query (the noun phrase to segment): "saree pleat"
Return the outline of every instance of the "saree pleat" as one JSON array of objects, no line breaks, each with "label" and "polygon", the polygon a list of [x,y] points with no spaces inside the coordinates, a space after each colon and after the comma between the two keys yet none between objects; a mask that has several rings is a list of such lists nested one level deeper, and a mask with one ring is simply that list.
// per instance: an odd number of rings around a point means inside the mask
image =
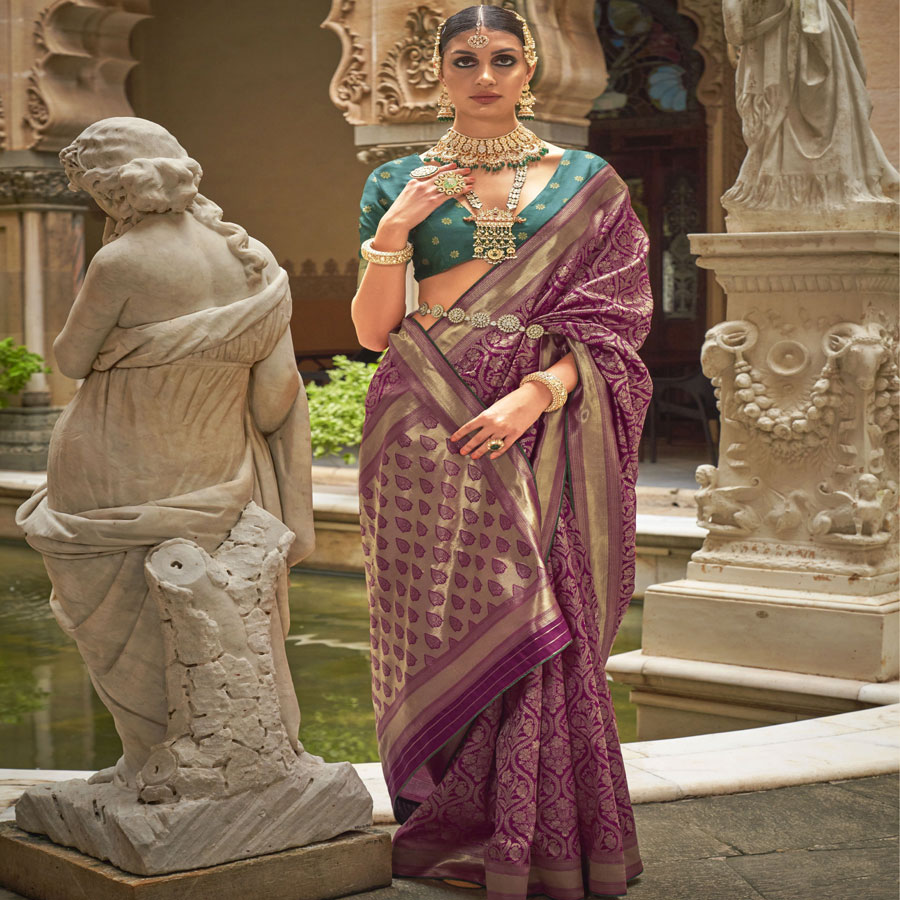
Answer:
[{"label": "saree pleat", "polygon": [[[487,274],[456,303],[468,314],[515,315],[522,326],[541,325],[545,334],[535,341],[518,329],[471,329],[441,320],[427,333],[411,319],[404,320],[371,384],[360,462],[361,521],[371,615],[374,706],[383,770],[401,827],[394,838],[394,872],[399,875],[459,878],[486,884],[491,900],[543,893],[558,900],[579,900],[587,893],[620,895],[642,867],[604,666],[633,589],[636,449],[650,392],[648,375],[636,352],[648,330],[651,302],[644,261],[648,244],[620,179],[606,166],[510,260]],[[563,412],[543,416],[498,460],[463,458],[447,435],[516,386],[525,373],[546,367],[571,351],[580,379]]]}]

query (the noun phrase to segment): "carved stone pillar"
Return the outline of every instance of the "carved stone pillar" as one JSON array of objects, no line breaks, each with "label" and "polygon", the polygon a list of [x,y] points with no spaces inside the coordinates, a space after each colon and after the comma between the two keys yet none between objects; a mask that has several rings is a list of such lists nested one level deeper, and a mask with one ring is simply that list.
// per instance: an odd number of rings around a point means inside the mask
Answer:
[{"label": "carved stone pillar", "polygon": [[[439,21],[471,4],[468,0],[431,0],[427,4],[400,0],[333,0],[332,11],[323,26],[337,33],[344,53],[331,84],[330,97],[353,127],[360,160],[371,166],[430,147],[447,128],[435,119],[440,88],[431,68],[434,34]],[[534,130],[549,141],[566,146],[586,146],[588,125],[585,117],[606,83],[605,60],[593,25],[594,0],[504,0],[495,4],[514,9],[528,19],[541,57],[532,87],[538,99]]]},{"label": "carved stone pillar", "polygon": [[898,668],[898,401],[898,243],[894,232],[848,232],[694,235],[691,243],[701,266],[714,271],[728,298],[727,319],[709,331],[702,353],[703,369],[716,388],[722,415],[720,466],[698,468],[698,522],[710,531],[701,550],[694,554],[685,579],[654,586],[645,595],[642,651],[610,660],[610,672],[633,686],[641,740],[765,724],[896,701]]},{"label": "carved stone pillar", "polygon": [[[149,0],[9,0],[9,18],[0,29],[0,36],[11,52],[0,61],[0,291],[5,301],[0,309],[0,337],[10,336],[46,358],[53,369],[52,340],[62,327],[81,280],[84,267],[83,215],[88,198],[70,192],[56,154],[90,123],[104,116],[133,114],[125,95],[125,78],[135,63],[128,48],[130,30],[149,13]],[[65,404],[71,397],[75,384],[54,371],[50,376],[34,376],[20,400],[27,407]]]}]

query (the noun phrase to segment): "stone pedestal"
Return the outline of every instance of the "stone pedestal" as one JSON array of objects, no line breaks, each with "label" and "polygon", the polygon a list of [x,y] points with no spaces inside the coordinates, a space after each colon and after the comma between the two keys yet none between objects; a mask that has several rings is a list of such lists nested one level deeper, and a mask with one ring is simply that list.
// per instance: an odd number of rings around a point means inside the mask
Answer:
[{"label": "stone pedestal", "polygon": [[[887,232],[805,232],[691,236],[699,266],[712,269],[728,296],[728,320],[710,330],[702,352],[703,369],[716,387],[722,416],[720,464],[698,468],[698,521],[709,533],[701,550],[694,554],[685,579],[650,587],[645,594],[642,660],[694,660],[698,672],[677,678],[662,667],[648,680],[648,666],[610,659],[609,673],[637,688],[633,698],[639,707],[640,740],[683,734],[691,717],[693,732],[743,727],[868,705],[859,695],[849,697],[843,683],[887,683],[898,677],[898,593],[897,500],[898,495],[897,234]],[[802,702],[781,691],[726,674],[728,667],[819,677]]]},{"label": "stone pedestal", "polygon": [[129,874],[69,848],[60,847],[41,837],[25,833],[8,822],[0,825],[0,885],[32,900],[183,900],[223,900],[230,897],[264,897],[268,900],[325,900],[388,886],[391,882],[391,846],[388,834],[371,831],[352,831],[328,841],[255,858],[176,874],[146,877]]}]

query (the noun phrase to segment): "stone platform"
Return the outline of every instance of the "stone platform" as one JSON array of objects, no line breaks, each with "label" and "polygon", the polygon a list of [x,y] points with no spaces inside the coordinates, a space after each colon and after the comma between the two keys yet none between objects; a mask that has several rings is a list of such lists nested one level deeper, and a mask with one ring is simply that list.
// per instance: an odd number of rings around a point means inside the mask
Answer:
[{"label": "stone platform", "polygon": [[[897,778],[896,774],[670,802],[641,803],[634,808],[645,872],[628,886],[627,900],[867,900],[896,900],[898,895]],[[486,891],[454,887],[431,879],[397,879],[388,886],[358,894],[354,900],[484,900]],[[261,882],[251,892],[220,891],[214,900],[260,900],[283,896],[266,893],[269,884]],[[0,889],[0,900],[21,900],[21,895]],[[78,899],[105,900],[104,895],[85,892]],[[206,900],[207,894],[184,895],[184,900]],[[305,898],[299,887],[292,900]],[[241,863],[220,867],[229,870]],[[68,896],[56,893],[53,900]]]},{"label": "stone platform", "polygon": [[390,835],[367,829],[348,833],[332,840],[282,852],[198,870],[159,876],[134,876],[71,849],[57,846],[45,838],[21,831],[11,823],[0,823],[0,884],[10,891],[0,889],[0,897],[23,897],[32,900],[202,900],[222,900],[260,898],[267,900],[325,900],[391,885]]}]

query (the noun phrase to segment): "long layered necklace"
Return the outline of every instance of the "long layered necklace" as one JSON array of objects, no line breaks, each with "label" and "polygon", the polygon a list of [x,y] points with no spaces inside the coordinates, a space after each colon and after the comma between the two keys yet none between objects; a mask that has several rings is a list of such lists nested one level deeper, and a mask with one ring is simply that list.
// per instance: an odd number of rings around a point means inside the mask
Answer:
[{"label": "long layered necklace", "polygon": [[515,226],[526,221],[515,213],[527,174],[529,163],[538,161],[550,151],[546,143],[521,123],[512,132],[495,137],[470,137],[450,128],[434,147],[421,155],[425,161],[445,165],[454,162],[458,167],[497,172],[506,167],[514,169],[515,175],[505,208],[484,209],[482,201],[473,189],[466,193],[466,198],[475,213],[463,220],[475,224],[474,239],[474,257],[496,264],[506,259],[516,259],[516,241],[513,231]]},{"label": "long layered necklace", "polygon": [[464,218],[464,222],[475,222],[473,258],[485,260],[496,265],[506,259],[516,259],[516,241],[513,232],[514,226],[526,221],[516,214],[522,188],[526,180],[528,168],[527,163],[517,167],[505,208],[484,209],[482,201],[472,189],[464,195],[474,211],[473,215]]},{"label": "long layered necklace", "polygon": [[495,137],[470,137],[450,128],[435,146],[422,155],[423,159],[443,165],[454,163],[460,167],[475,169],[481,168],[487,171],[499,171],[505,167],[516,168],[538,161],[550,151],[548,145],[520,122],[515,129],[506,134]]}]

